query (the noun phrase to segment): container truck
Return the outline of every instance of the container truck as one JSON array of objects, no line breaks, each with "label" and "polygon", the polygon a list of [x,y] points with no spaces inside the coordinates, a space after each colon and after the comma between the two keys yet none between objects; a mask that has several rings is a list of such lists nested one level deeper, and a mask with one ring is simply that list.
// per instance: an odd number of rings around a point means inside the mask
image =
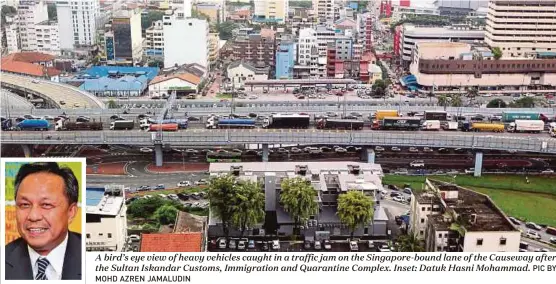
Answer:
[{"label": "container truck", "polygon": [[310,116],[308,115],[297,114],[289,115],[277,114],[265,119],[263,123],[263,127],[266,128],[285,129],[292,128],[305,129],[309,127],[310,123]]},{"label": "container truck", "polygon": [[433,120],[444,121],[448,120],[448,116],[447,112],[443,111],[425,111],[424,114],[424,119],[427,120]]},{"label": "container truck", "polygon": [[55,130],[58,131],[75,131],[96,130],[102,130],[103,126],[102,122],[72,122],[65,120],[58,120],[55,125]]},{"label": "container truck", "polygon": [[427,120],[423,122],[422,126],[422,130],[440,130],[441,126],[441,122],[438,120]]},{"label": "container truck", "polygon": [[487,132],[504,132],[505,130],[505,126],[504,124],[492,123],[471,122],[462,122],[461,129],[463,131]]},{"label": "container truck", "polygon": [[134,124],[135,124],[133,120],[122,120],[118,121],[115,121],[111,122],[110,126],[110,130],[130,130],[134,128]]},{"label": "container truck", "polygon": [[502,115],[502,121],[507,123],[509,122],[513,122],[516,120],[541,120],[545,121],[547,118],[543,115],[539,113],[518,112],[503,112]]},{"label": "container truck", "polygon": [[458,129],[458,122],[444,122],[441,126],[443,130],[448,131],[457,131]]},{"label": "container truck", "polygon": [[13,124],[12,119],[8,118],[3,118],[2,116],[1,125],[1,130],[5,131],[12,130],[13,128]]},{"label": "container truck", "polygon": [[336,129],[355,130],[359,130],[363,129],[364,123],[362,120],[352,119],[319,119],[316,126],[319,129]]},{"label": "container truck", "polygon": [[545,123],[541,120],[515,120],[515,121],[509,124],[507,128],[508,132],[532,132],[539,133],[543,131],[545,127]]},{"label": "container truck", "polygon": [[43,119],[25,119],[17,124],[15,128],[17,129],[15,130],[48,130],[49,126],[50,126],[48,121]]},{"label": "container truck", "polygon": [[175,123],[167,123],[165,124],[151,124],[149,128],[149,131],[164,131],[168,132],[172,131],[176,131],[179,129],[179,125]]},{"label": "container truck", "polygon": [[422,127],[421,118],[409,117],[385,117],[380,124],[380,128],[384,130],[418,130]]},{"label": "container truck", "polygon": [[230,119],[212,119],[207,121],[206,126],[207,129],[230,128],[254,128],[255,126],[255,120],[251,119],[236,119],[232,118]]},{"label": "container truck", "polygon": [[375,114],[376,115],[375,119],[378,121],[382,120],[387,117],[397,117],[399,116],[399,112],[396,110],[377,110]]},{"label": "container truck", "polygon": [[[181,129],[187,129],[188,127],[188,120],[186,119],[166,119],[162,120],[161,124],[178,124],[178,128]],[[149,130],[151,125],[154,124],[158,124],[160,123],[156,120],[148,118],[149,119],[144,119],[140,120],[140,129],[145,130]]]}]

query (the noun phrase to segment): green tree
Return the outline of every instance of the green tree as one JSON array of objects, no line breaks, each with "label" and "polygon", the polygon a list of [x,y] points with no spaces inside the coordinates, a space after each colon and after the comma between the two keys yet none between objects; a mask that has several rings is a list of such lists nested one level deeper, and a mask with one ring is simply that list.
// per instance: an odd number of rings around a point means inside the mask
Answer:
[{"label": "green tree", "polygon": [[114,109],[118,107],[116,102],[112,99],[111,98],[108,102],[107,108],[108,107],[110,109]]},{"label": "green tree", "polygon": [[142,232],[143,231],[153,232],[158,231],[159,226],[155,225],[156,224],[147,223],[145,224],[141,227]]},{"label": "green tree", "polygon": [[438,95],[437,102],[438,106],[441,106],[446,107],[448,104],[449,100],[448,96],[444,95],[440,95],[439,97]]},{"label": "green tree", "polygon": [[498,47],[494,47],[492,50],[493,55],[496,60],[499,60],[502,56],[503,54],[502,50]]},{"label": "green tree", "polygon": [[395,247],[397,252],[423,252],[425,251],[422,240],[421,240],[414,235],[416,234],[410,234],[406,235],[402,235],[398,237],[395,243]]},{"label": "green tree", "polygon": [[175,222],[178,211],[175,207],[169,204],[166,204],[162,206],[158,208],[157,208],[153,215],[154,219],[156,219],[159,224],[163,225],[174,224]]},{"label": "green tree", "polygon": [[463,101],[460,94],[455,94],[450,96],[451,100],[450,100],[452,108],[453,107],[459,107],[463,106]]},{"label": "green tree", "polygon": [[183,206],[176,202],[165,199],[156,196],[148,199],[141,198],[134,201],[127,207],[127,213],[133,217],[136,218],[152,219],[154,214],[157,209],[165,205],[171,205],[178,209],[182,209]]},{"label": "green tree", "polygon": [[337,213],[340,221],[346,225],[351,230],[350,237],[352,238],[357,227],[366,225],[373,219],[374,213],[374,203],[372,199],[360,191],[351,190],[344,194],[341,194],[338,198],[338,204]]},{"label": "green tree", "polygon": [[489,101],[486,107],[489,108],[506,108],[507,106],[506,102],[504,100],[497,98],[490,101]]},{"label": "green tree", "polygon": [[241,236],[243,236],[246,229],[255,225],[263,221],[265,214],[264,205],[265,207],[265,196],[260,184],[253,182],[243,181],[236,184],[237,190],[235,196],[234,195],[235,200],[230,200],[230,202],[236,205],[235,207],[236,211],[232,215],[231,222],[233,226],[241,231]]},{"label": "green tree", "polygon": [[380,79],[375,81],[372,87],[373,95],[379,97],[384,97],[386,93],[385,91],[387,86],[386,81],[387,80],[382,80]]},{"label": "green tree", "polygon": [[208,195],[210,203],[211,212],[221,220],[225,236],[229,237],[229,229],[231,225],[232,219],[237,211],[236,205],[229,201],[237,200],[236,196],[237,186],[236,188],[237,181],[235,177],[231,175],[224,175],[226,176],[221,176],[211,179],[208,189]]},{"label": "green tree", "polygon": [[510,107],[519,108],[531,108],[535,107],[536,103],[536,99],[533,97],[523,97],[511,103],[510,102]]},{"label": "green tree", "polygon": [[148,64],[149,67],[156,67],[163,68],[164,66],[164,65],[163,61],[159,60],[151,60],[153,61],[149,61]]},{"label": "green tree", "polygon": [[472,101],[479,95],[479,91],[477,87],[472,87],[467,90],[467,97]]},{"label": "green tree", "polygon": [[159,20],[162,20],[164,13],[163,11],[154,10],[151,10],[147,11],[147,14],[142,14],[141,20],[141,24],[142,32],[144,33],[147,28],[151,27],[152,23]]},{"label": "green tree", "polygon": [[219,34],[219,38],[223,40],[227,40],[231,39],[233,35],[233,31],[236,27],[236,24],[232,22],[226,21],[227,22],[218,23],[216,26],[216,28]]},{"label": "green tree", "polygon": [[211,21],[209,16],[203,13],[199,12],[196,8],[192,8],[191,12],[191,16],[192,18],[203,19],[209,22],[210,23]]},{"label": "green tree", "polygon": [[287,178],[281,181],[280,202],[286,212],[290,214],[294,222],[294,232],[298,232],[299,225],[306,222],[310,217],[318,212],[318,205],[315,199],[316,195],[316,192],[310,182],[310,181],[297,177],[295,178]]}]

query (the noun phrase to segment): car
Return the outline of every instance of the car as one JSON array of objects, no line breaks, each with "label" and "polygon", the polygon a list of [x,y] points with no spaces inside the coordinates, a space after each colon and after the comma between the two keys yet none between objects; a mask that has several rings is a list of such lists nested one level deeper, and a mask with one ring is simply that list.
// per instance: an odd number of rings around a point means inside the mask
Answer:
[{"label": "car", "polygon": [[244,240],[239,240],[237,245],[237,249],[240,250],[245,250],[246,248],[246,241]]},{"label": "car", "polygon": [[65,101],[61,100],[59,102],[60,105],[64,105],[67,103]]},{"label": "car", "polygon": [[532,239],[539,240],[541,239],[541,237],[539,233],[533,230],[527,230],[526,234],[524,235],[527,237]]},{"label": "car", "polygon": [[279,250],[280,248],[280,244],[279,240],[273,240],[271,244],[272,244],[272,249],[275,250]]},{"label": "car", "polygon": [[346,153],[347,151],[346,149],[341,147],[338,147],[333,150],[337,153]]},{"label": "car", "polygon": [[443,148],[439,148],[437,151],[440,153],[448,153],[451,151],[449,149]]},{"label": "car", "polygon": [[178,193],[177,195],[180,200],[185,201],[189,200],[189,195],[184,193]]},{"label": "car", "polygon": [[291,153],[300,153],[304,151],[296,147],[292,147],[290,150]]},{"label": "car", "polygon": [[165,185],[163,184],[159,184],[153,189],[158,190],[164,190],[165,189]]},{"label": "car", "polygon": [[317,250],[321,250],[322,248],[321,242],[319,241],[315,241],[314,244],[314,249]]},{"label": "car", "polygon": [[412,161],[409,165],[411,166],[409,167],[418,168],[416,167],[421,168],[425,166],[425,165],[423,160],[416,160]]},{"label": "car", "polygon": [[305,151],[311,154],[319,154],[323,151],[322,150],[316,147],[305,147],[304,150]]},{"label": "car", "polygon": [[255,241],[251,239],[252,240],[248,240],[248,243],[247,248],[250,249],[255,249]]},{"label": "car", "polygon": [[46,115],[42,117],[42,119],[47,120],[54,120],[54,117],[53,117],[49,115]]},{"label": "car", "polygon": [[432,149],[428,147],[424,147],[423,150],[423,152],[428,153],[433,152],[433,150]]},{"label": "car", "polygon": [[399,195],[398,196],[394,196],[393,198],[393,202],[394,201],[402,203],[406,201],[405,200],[403,196]]},{"label": "car", "polygon": [[320,151],[323,152],[330,152],[334,150],[329,147],[325,146],[321,147],[320,146]]},{"label": "car", "polygon": [[207,185],[208,183],[209,182],[205,179],[201,179],[197,181],[196,180],[194,184],[198,186],[201,185]]},{"label": "car", "polygon": [[247,98],[250,100],[254,100],[258,99],[258,96],[254,95],[251,95]]},{"label": "car", "polygon": [[413,193],[411,188],[407,187],[403,189],[403,192],[407,194],[412,195]]},{"label": "car", "polygon": [[468,168],[470,169],[465,169],[465,174],[474,174],[475,170],[474,168]]},{"label": "car", "polygon": [[392,197],[392,198],[397,196],[401,196],[401,193],[397,192],[392,192],[390,193],[390,197]]},{"label": "car", "polygon": [[191,182],[189,181],[182,181],[178,183],[177,186],[178,187],[187,187],[191,186]]},{"label": "car", "polygon": [[329,117],[336,117],[339,115],[334,112],[326,112],[326,116]]},{"label": "car", "polygon": [[420,151],[415,147],[410,147],[409,150],[409,152],[414,153],[416,153]]},{"label": "car", "polygon": [[311,247],[311,242],[309,241],[305,241],[304,244],[304,249],[309,250]]},{"label": "car", "polygon": [[41,82],[39,81],[34,79],[33,78],[32,83],[38,84]]},{"label": "car", "polygon": [[325,250],[331,250],[331,244],[330,240],[324,240],[323,242],[323,246]]},{"label": "car", "polygon": [[232,240],[229,241],[228,246],[230,249],[235,249],[237,248],[236,241],[232,239]]},{"label": "car", "polygon": [[189,121],[200,121],[200,118],[196,117],[187,117],[185,118]]},{"label": "car", "polygon": [[550,169],[546,170],[541,171],[541,174],[553,174],[554,172],[554,170]]},{"label": "car", "polygon": [[358,243],[355,241],[349,241],[350,252],[351,251],[357,251],[359,250]]},{"label": "car", "polygon": [[277,150],[277,154],[278,153],[286,154],[290,152],[286,149],[284,148],[283,148],[278,148]]},{"label": "car", "polygon": [[133,234],[128,236],[129,240],[134,241],[139,241],[141,239],[139,235],[138,235]]},{"label": "car", "polygon": [[361,113],[357,112],[351,112],[350,115],[356,117],[362,117],[363,115]]},{"label": "car", "polygon": [[88,117],[84,116],[80,116],[76,118],[76,122],[89,122],[91,119]]},{"label": "car", "polygon": [[79,108],[80,107],[79,103],[74,103],[73,107],[75,108]]},{"label": "car", "polygon": [[399,152],[402,150],[398,147],[393,147],[392,146],[391,151],[395,152]]},{"label": "car", "polygon": [[143,186],[139,186],[137,189],[137,191],[147,191],[151,190],[151,187],[147,185],[141,185]]},{"label": "car", "polygon": [[180,199],[179,198],[176,194],[168,194],[168,196],[167,196],[169,199],[176,200],[176,201]]},{"label": "car", "polygon": [[198,152],[198,150],[194,149],[186,149],[185,152],[191,154],[197,154]]},{"label": "car", "polygon": [[149,153],[153,152],[153,149],[145,147],[141,148],[138,150],[143,153]]},{"label": "car", "polygon": [[515,225],[521,225],[521,222],[517,219],[513,217],[508,217],[509,220],[511,220],[509,221]]},{"label": "car", "polygon": [[367,243],[367,245],[369,249],[373,249],[375,246],[374,241],[372,240],[368,240]]},{"label": "car", "polygon": [[532,222],[527,222],[526,225],[527,228],[533,229],[538,231],[542,230],[542,227]]},{"label": "car", "polygon": [[384,147],[380,146],[376,146],[374,150],[377,152],[383,152],[385,150]]},{"label": "car", "polygon": [[552,237],[549,239],[550,243],[555,244],[556,244],[556,237]]},{"label": "car", "polygon": [[[110,118],[112,120],[116,120],[122,117],[119,115],[111,115]],[[139,118],[142,119],[144,118]]]}]

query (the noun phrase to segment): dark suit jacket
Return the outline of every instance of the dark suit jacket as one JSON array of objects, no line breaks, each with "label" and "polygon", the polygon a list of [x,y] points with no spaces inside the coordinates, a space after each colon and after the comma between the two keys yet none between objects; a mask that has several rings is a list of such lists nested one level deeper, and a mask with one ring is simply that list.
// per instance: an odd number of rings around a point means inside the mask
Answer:
[{"label": "dark suit jacket", "polygon": [[[19,238],[14,241],[6,245],[6,256],[5,260],[6,274],[6,280],[34,280],[33,271],[28,250],[27,244],[23,238]],[[63,267],[62,276],[62,280],[79,280],[83,277],[81,271],[82,265],[82,251],[81,234],[69,232]]]}]

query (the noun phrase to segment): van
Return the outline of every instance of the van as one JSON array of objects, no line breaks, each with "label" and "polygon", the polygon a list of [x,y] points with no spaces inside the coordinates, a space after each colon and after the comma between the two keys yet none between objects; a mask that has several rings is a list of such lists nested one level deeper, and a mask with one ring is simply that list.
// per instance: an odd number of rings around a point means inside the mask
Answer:
[{"label": "van", "polygon": [[556,228],[552,227],[548,227],[547,226],[546,231],[547,234],[556,235]]},{"label": "van", "polygon": [[526,242],[520,242],[519,248],[522,249],[523,249],[527,250],[529,246],[530,245]]}]

